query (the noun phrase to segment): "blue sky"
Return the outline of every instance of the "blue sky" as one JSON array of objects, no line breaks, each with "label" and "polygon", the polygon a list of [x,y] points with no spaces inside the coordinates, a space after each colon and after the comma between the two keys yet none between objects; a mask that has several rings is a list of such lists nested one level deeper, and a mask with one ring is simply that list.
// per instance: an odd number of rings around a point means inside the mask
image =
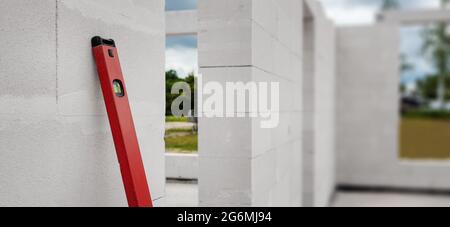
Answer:
[{"label": "blue sky", "polygon": [[[380,6],[382,0],[320,0],[324,7],[327,15],[338,25],[343,26],[365,24],[373,23]],[[179,37],[170,37],[167,39],[166,54],[166,69],[176,69],[180,76],[184,77],[191,72],[198,72],[197,65],[198,65],[197,58],[197,38],[194,36],[183,36]],[[420,49],[421,43],[419,32],[420,28],[415,27],[411,28],[405,28],[401,30],[402,44],[402,52],[406,55],[410,62],[416,65],[413,71],[402,74],[402,81],[406,83],[413,83],[416,79],[421,77],[430,71],[430,65],[420,54],[418,48]],[[400,0],[401,7],[406,9],[425,8],[436,8],[439,4],[439,0]],[[196,9],[197,7],[197,0],[166,0],[166,11]]]},{"label": "blue sky", "polygon": [[401,52],[406,58],[407,63],[413,66],[412,69],[402,73],[401,78],[402,83],[405,84],[412,91],[415,87],[415,82],[420,79],[422,79],[426,76],[433,74],[436,72],[431,62],[428,58],[424,56],[422,48],[424,41],[422,37],[422,32],[425,27],[423,26],[410,26],[406,27],[403,27],[400,32],[401,38]]},{"label": "blue sky", "polygon": [[179,10],[195,9],[197,6],[197,0],[166,0],[166,11]]}]

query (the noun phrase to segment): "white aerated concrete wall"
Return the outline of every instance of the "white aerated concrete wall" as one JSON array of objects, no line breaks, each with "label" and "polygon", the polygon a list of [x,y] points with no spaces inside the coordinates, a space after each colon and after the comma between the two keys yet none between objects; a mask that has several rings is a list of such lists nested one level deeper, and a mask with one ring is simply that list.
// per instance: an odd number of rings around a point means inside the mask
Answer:
[{"label": "white aerated concrete wall", "polygon": [[328,206],[335,187],[335,120],[336,86],[335,63],[336,59],[335,50],[335,28],[333,23],[325,17],[322,7],[314,1],[306,1],[304,21],[304,39],[303,56],[304,60],[303,91],[303,201],[304,206]]},{"label": "white aerated concrete wall", "polygon": [[[376,187],[424,189],[450,189],[450,182],[448,175],[450,171],[450,163],[446,161],[418,161],[400,160],[399,155],[399,89],[400,79],[399,70],[400,66],[399,57],[400,32],[398,24],[392,23],[382,23],[373,26],[340,28],[338,32],[338,107],[338,183],[342,185]],[[420,18],[420,14],[416,14],[415,18]]]},{"label": "white aerated concrete wall", "polygon": [[316,38],[315,47],[316,51],[315,60],[315,88],[314,107],[315,115],[314,119],[315,131],[314,144],[315,142],[314,159],[314,206],[328,206],[335,189],[335,157],[336,149],[335,145],[336,127],[336,84],[335,63],[336,59],[335,48],[335,28],[333,23],[323,17],[316,17],[315,21],[316,25]]},{"label": "white aerated concrete wall", "polygon": [[379,25],[378,26],[347,28],[338,28],[338,104],[338,155],[339,184],[361,184],[376,185],[391,177],[393,184],[396,180],[394,174],[386,168],[389,163],[398,162],[397,142],[399,106],[399,70],[398,66],[399,34],[395,27],[387,27]]},{"label": "white aerated concrete wall", "polygon": [[2,83],[0,94],[0,206],[127,206],[126,199],[109,125],[91,50],[90,38],[96,35],[113,38],[117,42],[141,149],[153,197],[157,199],[163,197],[165,177],[164,172],[164,50],[165,28],[164,0],[0,0],[0,76]]},{"label": "white aerated concrete wall", "polygon": [[170,179],[193,180],[198,180],[199,170],[198,154],[182,154],[168,153],[165,155],[166,163],[166,178]]},{"label": "white aerated concrete wall", "polygon": [[199,63],[205,82],[216,81],[222,84],[226,82],[248,81],[279,82],[281,104],[280,125],[273,129],[261,129],[260,119],[240,118],[200,118],[200,174],[199,178],[200,190],[200,204],[207,206],[301,206],[301,169],[302,95],[302,1],[292,0],[279,1],[271,0],[200,0],[198,12],[200,29],[199,36]]}]

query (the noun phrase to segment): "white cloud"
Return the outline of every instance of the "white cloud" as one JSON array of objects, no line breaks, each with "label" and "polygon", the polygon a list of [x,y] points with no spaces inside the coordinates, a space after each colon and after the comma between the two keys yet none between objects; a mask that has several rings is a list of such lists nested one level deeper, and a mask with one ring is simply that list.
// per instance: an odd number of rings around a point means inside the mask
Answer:
[{"label": "white cloud", "polygon": [[198,54],[197,49],[177,46],[170,48],[166,49],[166,70],[172,70],[170,69],[176,70],[179,76],[183,78],[188,76],[190,72],[194,72],[197,76],[198,72]]},{"label": "white cloud", "polygon": [[364,24],[373,23],[375,20],[376,8],[372,7],[368,7],[362,6],[349,8],[347,7],[342,7],[338,6],[340,7],[328,8],[326,10],[327,14],[330,18],[334,20],[337,25],[349,25]]},{"label": "white cloud", "polygon": [[326,14],[338,25],[346,25],[365,24],[374,22],[376,13],[379,8],[377,4],[372,1],[368,1],[362,0],[363,1],[340,0],[320,0],[325,9]]},{"label": "white cloud", "polygon": [[[322,3],[328,16],[338,25],[356,25],[372,23],[375,21],[376,15],[379,10],[382,0],[320,0]],[[439,6],[439,0],[400,0],[403,9],[412,9],[435,8]]]}]

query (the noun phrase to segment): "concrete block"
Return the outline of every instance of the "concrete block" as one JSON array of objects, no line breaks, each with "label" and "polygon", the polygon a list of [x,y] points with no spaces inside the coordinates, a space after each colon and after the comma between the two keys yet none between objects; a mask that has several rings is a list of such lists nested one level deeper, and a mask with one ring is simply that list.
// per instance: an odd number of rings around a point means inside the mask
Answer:
[{"label": "concrete block", "polygon": [[193,180],[198,180],[199,176],[199,165],[198,154],[173,154],[169,153],[165,155],[166,169],[166,178],[172,179]]},{"label": "concrete block", "polygon": [[198,40],[199,64],[200,68],[208,67],[233,66],[247,66],[251,65],[251,41],[252,37],[251,30],[251,21],[248,19],[243,19],[239,20],[224,20],[204,21],[200,20],[200,30],[198,36]]},{"label": "concrete block", "polygon": [[49,0],[39,1],[0,1],[0,12],[1,18],[0,27],[2,34],[0,37],[0,49],[3,53],[0,57],[0,73],[2,80],[2,88],[0,92],[0,104],[5,108],[1,108],[0,114],[56,114],[56,35],[55,31],[56,13],[56,2]]},{"label": "concrete block", "polygon": [[[164,195],[165,176],[164,169],[164,69],[164,2],[157,0],[107,1],[103,0],[89,1],[83,0],[31,1],[20,0],[16,1],[0,1],[0,14],[8,19],[0,20],[0,29],[7,32],[0,37],[0,50],[11,50],[7,59],[0,58],[0,74],[5,74],[7,87],[0,95],[0,104],[11,105],[9,109],[1,110],[0,144],[3,148],[0,181],[5,187],[0,188],[0,204],[4,206],[127,206],[126,198],[108,121],[102,99],[91,51],[90,38],[95,35],[116,38],[122,58],[122,64],[127,81],[140,146],[153,197],[157,199]],[[135,45],[143,41],[147,43],[144,47]]]},{"label": "concrete block", "polygon": [[[2,125],[7,125],[2,131],[4,141],[0,141],[2,145],[10,148],[3,160],[8,160],[3,167],[7,168],[2,173],[7,173],[0,178],[4,185],[9,185],[2,188],[0,195],[2,195],[1,202],[4,206],[126,206],[126,200],[117,160],[110,133],[106,130],[108,122],[100,118],[72,118],[68,119],[40,118],[32,117],[28,118],[4,117]],[[28,138],[26,142],[22,138]]]},{"label": "concrete block", "polygon": [[[122,3],[121,7],[116,4],[102,4],[102,2],[64,0],[59,2],[58,11],[58,100],[60,113],[67,116],[76,115],[106,115],[104,104],[102,107],[102,96],[90,45],[90,39],[94,36],[99,35],[115,39],[119,50],[122,68],[127,84],[128,91],[135,115],[141,115],[162,114],[161,109],[154,106],[165,106],[163,89],[164,85],[164,78],[159,75],[165,74],[161,67],[149,67],[148,62],[157,65],[164,65],[163,55],[165,50],[163,45],[165,36],[160,32],[164,31],[164,20],[159,19],[164,16],[163,12],[157,13],[151,10],[132,3]],[[106,5],[112,8],[99,15],[95,8],[102,8]],[[117,10],[123,14],[130,17],[123,20],[116,19]],[[151,95],[143,95],[150,91],[162,91]],[[155,21],[161,23],[155,25]]]},{"label": "concrete block", "polygon": [[198,36],[199,44],[198,50],[199,52],[199,67],[206,67],[229,66],[240,66],[251,65],[251,41],[252,37],[251,30],[251,12],[252,0],[234,0],[226,2],[216,1],[212,2],[208,1],[198,1],[199,32]]},{"label": "concrete block", "polygon": [[256,200],[260,200],[263,196],[258,193],[266,193],[272,189],[277,182],[276,170],[277,166],[277,159],[276,161],[277,155],[276,150],[274,149],[256,157],[252,161],[252,190],[254,194]]},{"label": "concrete block", "polygon": [[251,131],[252,127],[251,122],[248,118],[234,118],[230,119],[226,118],[204,118],[200,120],[199,127],[199,154],[203,157],[241,158],[250,158],[252,154],[252,144],[248,141],[252,141],[252,135]]},{"label": "concrete block", "polygon": [[[202,73],[206,82],[214,81],[223,84],[236,81],[249,82],[278,82],[280,86],[280,124],[272,129],[261,129],[260,124],[263,119],[259,118],[226,119],[220,118],[200,119],[200,200],[202,205],[216,206],[219,204],[245,206],[265,206],[300,205],[302,197],[301,189],[302,143],[302,89],[303,60],[301,54],[303,27],[302,2],[292,0],[275,1],[269,0],[252,0],[215,1],[213,5],[212,1],[200,0],[199,5],[199,59]],[[211,172],[208,168],[215,169]]]},{"label": "concrete block", "polygon": [[198,25],[198,19],[197,10],[183,10],[181,11],[172,11],[166,12],[166,33],[168,36],[181,35],[197,35],[199,30]]},{"label": "concrete block", "polygon": [[[257,23],[254,23],[252,29],[252,57],[253,55],[252,64],[255,66],[267,72],[274,73],[276,59],[275,52],[276,41],[273,36],[266,31],[264,27],[263,27]],[[258,2],[260,1],[255,1]]]},{"label": "concrete block", "polygon": [[270,36],[275,38],[277,34],[278,28],[278,11],[274,10],[275,8],[276,10],[276,2],[272,0],[262,0],[258,1],[253,1],[252,4],[252,17],[253,21],[261,27],[265,29],[265,30]]},{"label": "concrete block", "polygon": [[61,139],[62,130],[61,124],[51,117],[22,117],[6,116],[4,114],[0,120],[2,126],[0,132],[0,143],[3,148],[0,156],[2,161],[0,179],[1,186],[0,191],[0,204],[3,206],[51,206],[56,204],[59,199],[63,198],[64,193],[61,186],[58,181],[63,178],[60,172],[64,166],[59,160],[64,158],[63,154],[53,152],[58,150],[58,139]]},{"label": "concrete block", "polygon": [[251,206],[251,202],[252,198],[251,193],[251,168],[250,159],[236,158],[212,158],[204,157],[200,153],[200,167],[199,188],[200,206]]}]

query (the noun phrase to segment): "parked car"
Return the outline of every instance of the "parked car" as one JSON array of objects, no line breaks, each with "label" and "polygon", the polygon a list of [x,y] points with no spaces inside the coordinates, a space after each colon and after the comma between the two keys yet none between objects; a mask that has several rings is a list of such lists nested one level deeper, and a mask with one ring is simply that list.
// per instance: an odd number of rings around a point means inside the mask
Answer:
[{"label": "parked car", "polygon": [[421,98],[412,96],[403,96],[401,99],[401,112],[404,113],[405,113],[412,110],[417,110],[424,106],[424,102]]}]

